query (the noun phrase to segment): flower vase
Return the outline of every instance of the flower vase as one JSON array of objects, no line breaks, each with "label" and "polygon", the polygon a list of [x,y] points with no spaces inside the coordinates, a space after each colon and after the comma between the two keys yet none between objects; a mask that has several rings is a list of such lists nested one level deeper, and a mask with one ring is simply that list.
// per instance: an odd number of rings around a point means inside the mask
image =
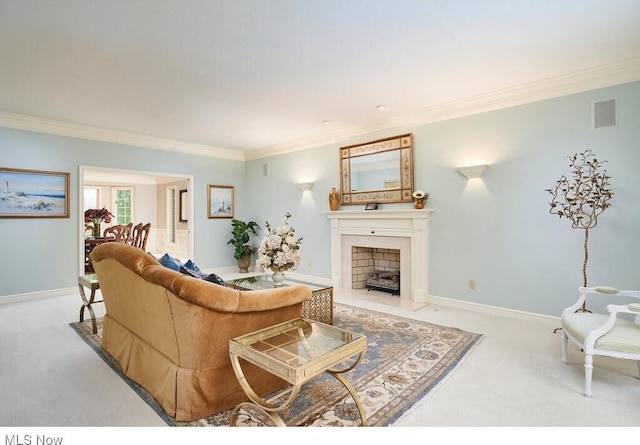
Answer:
[{"label": "flower vase", "polygon": [[93,237],[98,238],[101,236],[101,226],[99,222],[94,222],[93,225]]},{"label": "flower vase", "polygon": [[276,287],[282,286],[284,282],[285,276],[283,271],[278,270],[272,274],[272,278],[273,284]]},{"label": "flower vase", "polygon": [[424,208],[426,203],[426,199],[418,199],[414,200],[414,208],[417,209],[422,209]]},{"label": "flower vase", "polygon": [[274,286],[282,286],[285,278],[284,272],[289,269],[285,265],[285,267],[272,266],[270,267],[273,273],[272,275],[272,279]]}]

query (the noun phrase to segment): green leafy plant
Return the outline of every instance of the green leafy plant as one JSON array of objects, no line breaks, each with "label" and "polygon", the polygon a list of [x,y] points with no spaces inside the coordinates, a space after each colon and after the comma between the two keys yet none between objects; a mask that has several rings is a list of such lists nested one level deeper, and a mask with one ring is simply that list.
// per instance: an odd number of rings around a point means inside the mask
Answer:
[{"label": "green leafy plant", "polygon": [[232,230],[231,232],[233,236],[227,243],[233,245],[235,249],[234,252],[234,258],[237,260],[250,256],[258,250],[255,247],[249,244],[251,237],[257,235],[256,229],[260,226],[256,222],[252,221],[246,222],[236,219],[231,220]]}]

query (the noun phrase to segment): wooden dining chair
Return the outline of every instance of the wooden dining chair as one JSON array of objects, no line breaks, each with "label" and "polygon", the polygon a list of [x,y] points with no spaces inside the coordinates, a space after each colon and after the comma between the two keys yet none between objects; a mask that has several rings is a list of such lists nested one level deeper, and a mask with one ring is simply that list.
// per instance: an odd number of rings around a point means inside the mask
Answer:
[{"label": "wooden dining chair", "polygon": [[127,225],[117,225],[106,228],[103,233],[103,237],[106,238],[106,241],[110,241],[126,243],[129,239],[131,235],[132,227],[132,222]]},{"label": "wooden dining chair", "polygon": [[144,223],[139,223],[134,226],[133,226],[131,234],[127,243],[135,247],[137,247],[138,237],[139,239],[141,228],[142,230],[143,224]]},{"label": "wooden dining chair", "polygon": [[134,240],[132,245],[146,251],[147,238],[148,239],[151,223],[148,223],[141,226],[138,231],[134,235]]}]

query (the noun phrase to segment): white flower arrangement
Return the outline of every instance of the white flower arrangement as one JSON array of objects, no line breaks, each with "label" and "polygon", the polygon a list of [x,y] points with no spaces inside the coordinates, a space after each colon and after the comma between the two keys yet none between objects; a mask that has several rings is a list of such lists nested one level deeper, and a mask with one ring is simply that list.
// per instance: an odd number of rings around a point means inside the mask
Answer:
[{"label": "white flower arrangement", "polygon": [[412,196],[414,200],[417,200],[428,199],[429,195],[429,194],[421,190],[417,190],[413,192]]},{"label": "white flower arrangement", "polygon": [[289,225],[289,219],[292,215],[287,212],[280,225],[276,229],[272,229],[268,221],[265,224],[265,235],[259,246],[258,251],[259,257],[256,264],[262,272],[269,267],[272,271],[282,270],[295,269],[299,266],[301,259],[299,251],[303,237],[295,238],[295,229]]}]

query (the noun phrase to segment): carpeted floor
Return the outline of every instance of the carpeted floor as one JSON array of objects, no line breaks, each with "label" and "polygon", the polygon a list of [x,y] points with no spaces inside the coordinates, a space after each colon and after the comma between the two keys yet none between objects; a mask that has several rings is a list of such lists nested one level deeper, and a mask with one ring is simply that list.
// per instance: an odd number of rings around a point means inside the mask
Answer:
[{"label": "carpeted floor", "polygon": [[[472,349],[483,336],[454,328],[441,326],[350,306],[337,304],[335,308],[334,321],[335,326],[367,335],[368,349],[364,358],[356,368],[345,375],[357,391],[366,412],[368,426],[390,426],[418,404],[448,376]],[[289,409],[281,414],[287,425],[306,426],[345,426],[358,425],[360,421],[357,409],[347,391],[339,382],[329,375],[323,375],[304,385],[300,394]],[[122,374],[119,366],[112,357],[101,349],[101,319],[97,335],[91,334],[91,322],[69,324],[131,387],[142,398],[170,425],[187,426],[227,426],[231,411],[226,411],[195,422],[177,423],[165,413],[145,390]],[[237,423],[248,425],[259,425],[259,420],[250,412],[242,411]]]}]

